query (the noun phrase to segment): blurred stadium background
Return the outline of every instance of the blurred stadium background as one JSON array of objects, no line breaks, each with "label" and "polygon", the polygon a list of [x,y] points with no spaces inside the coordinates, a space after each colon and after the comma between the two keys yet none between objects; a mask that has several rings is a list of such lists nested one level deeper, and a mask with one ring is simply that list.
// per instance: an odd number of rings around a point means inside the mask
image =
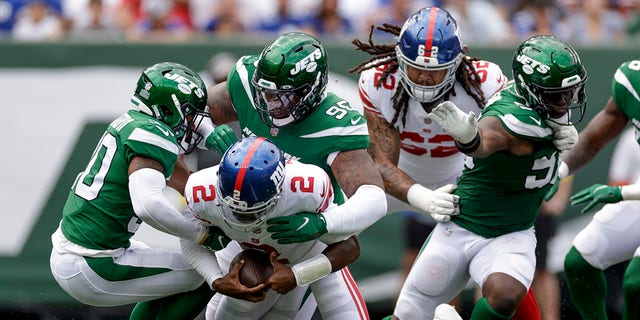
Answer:
[{"label": "blurred stadium background", "polygon": [[[68,190],[75,176],[85,165],[98,138],[111,120],[127,109],[134,84],[143,67],[161,61],[177,61],[201,72],[207,78],[209,58],[218,53],[230,53],[238,57],[245,54],[258,54],[275,33],[252,33],[248,29],[234,35],[198,32],[188,38],[163,41],[164,37],[130,39],[121,35],[115,37],[93,36],[89,33],[72,34],[68,25],[67,34],[53,40],[21,41],[12,38],[10,30],[0,34],[0,96],[4,112],[0,120],[0,126],[4,131],[0,144],[3,155],[0,160],[0,209],[2,220],[0,224],[0,319],[127,319],[132,306],[113,308],[98,308],[85,306],[76,302],[60,289],[51,276],[49,270],[50,236],[57,226]],[[391,313],[394,298],[400,285],[397,270],[403,249],[401,215],[388,215],[361,235],[362,256],[350,267],[366,299],[373,320]],[[630,36],[622,41],[576,42],[575,46],[580,53],[589,75],[587,86],[588,103],[586,119],[577,127],[581,130],[591,117],[603,107],[609,95],[610,82],[614,71],[625,60],[638,58],[638,42]],[[346,72],[369,56],[357,51],[349,42],[354,37],[366,40],[368,29],[355,29],[341,36],[320,36],[328,52],[331,73],[330,89],[350,101],[352,105],[361,107],[356,89],[357,77]],[[579,210],[570,207],[560,219],[560,232],[552,241],[550,267],[562,277],[562,261],[576,232],[589,221],[591,215],[580,215]],[[500,64],[504,73],[511,77],[511,60],[518,38],[515,34],[511,39],[493,43],[474,41],[469,55],[482,57]],[[610,145],[575,178],[574,191],[594,183],[606,181],[610,156],[614,145]],[[144,226],[136,236],[152,245],[178,248],[176,240]],[[50,2],[30,0],[0,1],[0,24],[9,4],[29,5]],[[563,319],[577,319],[567,299],[563,296]],[[363,8],[372,3],[392,4],[400,1],[367,0],[360,4]],[[57,1],[77,5],[89,1]],[[420,6],[428,5],[430,1],[420,1]],[[229,1],[238,5],[247,1]],[[404,1],[415,6],[418,1]],[[472,291],[465,294],[471,300]]]}]

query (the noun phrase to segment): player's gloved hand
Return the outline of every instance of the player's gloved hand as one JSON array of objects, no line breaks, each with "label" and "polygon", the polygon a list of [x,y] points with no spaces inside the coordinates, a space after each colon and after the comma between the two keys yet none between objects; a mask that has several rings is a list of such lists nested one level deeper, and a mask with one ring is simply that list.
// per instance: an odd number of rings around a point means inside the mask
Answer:
[{"label": "player's gloved hand", "polygon": [[226,247],[226,246],[231,240],[221,229],[215,226],[210,226],[207,233],[203,239],[198,243],[209,250],[217,251],[221,250]]},{"label": "player's gloved hand", "polygon": [[573,125],[562,125],[552,121],[545,122],[552,128],[554,134],[554,138],[553,142],[557,149],[561,152],[571,149],[578,141],[578,133]]},{"label": "player's gloved hand", "polygon": [[228,125],[225,124],[215,127],[210,117],[201,114],[197,114],[193,122],[197,125],[196,132],[203,138],[198,141],[197,147],[201,149],[206,149],[211,151],[216,150],[221,156],[237,139],[234,132]]},{"label": "player's gloved hand", "polygon": [[234,131],[227,124],[222,124],[222,125],[215,127],[213,131],[206,137],[205,142],[205,147],[209,150],[215,150],[221,155],[234,143],[237,141],[237,138]]},{"label": "player's gloved hand", "polygon": [[599,203],[615,203],[623,200],[620,186],[611,186],[600,184],[595,184],[578,192],[570,198],[570,204],[573,206],[584,203],[588,201],[592,201],[583,208],[581,212],[584,213],[591,209]]},{"label": "player's gloved hand", "polygon": [[267,231],[272,233],[271,238],[275,240],[280,244],[286,244],[304,242],[314,240],[327,233],[327,224],[324,215],[320,213],[310,212],[303,212],[292,215],[272,218],[267,220]]},{"label": "player's gloved hand", "polygon": [[453,102],[445,101],[436,106],[427,117],[440,125],[444,130],[446,132],[459,142],[466,145],[472,141],[478,133],[477,128],[477,120],[475,114],[472,112],[466,113],[458,108]]},{"label": "player's gloved hand", "polygon": [[407,194],[408,203],[420,209],[437,221],[442,222],[450,220],[450,216],[459,214],[459,196],[452,194],[452,192],[458,187],[453,184],[446,185],[435,190],[431,190],[417,183],[410,187]]}]

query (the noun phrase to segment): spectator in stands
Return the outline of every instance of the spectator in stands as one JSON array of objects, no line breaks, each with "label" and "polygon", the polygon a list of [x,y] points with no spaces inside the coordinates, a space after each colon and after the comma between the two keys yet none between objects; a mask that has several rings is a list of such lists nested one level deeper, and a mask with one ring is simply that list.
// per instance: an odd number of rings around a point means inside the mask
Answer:
[{"label": "spectator in stands", "polygon": [[43,0],[29,0],[27,5],[23,8],[24,13],[19,15],[12,30],[12,39],[19,41],[46,41],[57,40],[63,37],[64,33],[62,24],[58,16],[54,12],[47,2]]},{"label": "spectator in stands", "polygon": [[0,0],[0,37],[9,36],[16,20],[19,10],[25,5],[26,1],[24,0]]},{"label": "spectator in stands", "polygon": [[193,34],[191,24],[188,7],[184,7],[185,0],[142,0],[141,4],[142,16],[130,29],[125,31],[127,39],[134,41],[148,40],[157,41],[185,41],[190,39]]},{"label": "spectator in stands", "polygon": [[212,32],[218,35],[233,35],[244,31],[244,27],[238,13],[236,0],[221,0],[216,4],[214,16],[209,21],[205,27],[206,31]]},{"label": "spectator in stands", "polygon": [[[437,5],[439,1],[434,1],[430,0],[426,1],[420,1],[404,0],[388,0],[382,1],[382,5],[378,9],[374,11],[373,15],[369,16],[366,22],[367,26],[381,25],[384,23],[401,26],[404,24],[406,18],[423,7],[429,7]],[[375,37],[382,37],[381,41],[387,41],[394,40],[393,38],[389,38],[388,34],[377,29],[373,29]]]},{"label": "spectator in stands", "polygon": [[323,37],[341,38],[346,37],[351,38],[352,28],[351,23],[349,20],[342,16],[338,9],[338,4],[339,0],[322,0],[318,6],[317,14],[312,19],[313,27],[317,35]]},{"label": "spectator in stands", "polygon": [[545,35],[556,34],[559,29],[559,23],[561,19],[561,13],[560,8],[556,6],[554,0],[519,0],[513,8],[510,18],[513,30],[518,38],[525,39],[535,35]]},{"label": "spectator in stands", "polygon": [[311,21],[311,17],[304,12],[296,14],[291,10],[291,4],[289,0],[277,0],[277,11],[275,15],[265,18],[259,22],[256,28],[259,31],[267,32],[276,34],[280,34],[292,31],[299,31],[314,34],[313,27]]},{"label": "spectator in stands", "polygon": [[619,44],[623,42],[625,37],[625,21],[620,13],[612,8],[607,0],[564,0],[563,3],[566,9],[567,15],[562,22],[564,34],[560,34],[566,40],[578,44],[603,44],[612,43]]},{"label": "spectator in stands", "polygon": [[104,37],[115,36],[120,34],[118,26],[115,17],[113,7],[109,7],[104,0],[89,0],[81,7],[77,8],[75,12],[70,12],[67,18],[70,22],[71,32],[70,30],[70,35],[78,37],[91,37],[100,36]]},{"label": "spectator in stands", "polygon": [[468,44],[479,44],[484,45],[503,44],[513,38],[510,24],[498,9],[490,2],[483,0],[447,0],[443,2],[444,6],[456,19],[460,28],[463,39]]}]

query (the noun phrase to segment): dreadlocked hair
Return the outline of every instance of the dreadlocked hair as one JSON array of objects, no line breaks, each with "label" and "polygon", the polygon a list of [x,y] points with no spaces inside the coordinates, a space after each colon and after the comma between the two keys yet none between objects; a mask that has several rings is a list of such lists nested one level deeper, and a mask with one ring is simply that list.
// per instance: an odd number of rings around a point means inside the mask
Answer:
[{"label": "dreadlocked hair", "polygon": [[[348,71],[348,73],[360,73],[364,71],[384,65],[388,66],[383,70],[375,85],[378,89],[386,79],[399,68],[398,59],[395,48],[397,44],[389,44],[379,45],[374,43],[372,39],[375,26],[371,25],[368,42],[363,42],[356,38],[351,42],[356,46],[356,50],[362,51],[372,56]],[[464,51],[462,61],[455,73],[456,81],[460,82],[465,92],[474,99],[480,109],[483,109],[485,99],[484,94],[481,89],[481,78],[473,66],[473,62],[481,60],[479,57],[468,57]],[[401,115],[403,125],[406,125],[406,117],[408,110],[408,104],[410,97],[406,89],[402,86],[403,90],[397,90],[392,98],[395,113],[390,125],[396,124]],[[375,27],[376,29],[396,36],[400,35],[401,27],[389,23],[385,23],[381,26]],[[449,99],[450,95],[456,96],[454,85],[444,96],[445,101]]]}]

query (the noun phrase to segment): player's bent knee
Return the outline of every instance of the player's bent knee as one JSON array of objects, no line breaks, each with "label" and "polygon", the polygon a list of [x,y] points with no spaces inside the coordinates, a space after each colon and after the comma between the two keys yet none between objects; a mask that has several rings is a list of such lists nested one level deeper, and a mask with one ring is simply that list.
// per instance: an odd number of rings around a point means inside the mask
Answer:
[{"label": "player's bent knee", "polygon": [[598,270],[595,267],[590,265],[583,257],[578,251],[575,247],[571,247],[571,248],[565,257],[564,265],[564,269],[565,273],[574,275],[579,274],[591,273]]},{"label": "player's bent knee", "polygon": [[453,275],[452,272],[452,266],[457,263],[452,263],[451,256],[446,257],[441,255],[429,255],[424,261],[428,261],[425,263],[420,265],[422,271],[420,276],[414,277],[412,283],[418,290],[428,295],[438,295],[444,292],[448,287],[452,280]]}]

